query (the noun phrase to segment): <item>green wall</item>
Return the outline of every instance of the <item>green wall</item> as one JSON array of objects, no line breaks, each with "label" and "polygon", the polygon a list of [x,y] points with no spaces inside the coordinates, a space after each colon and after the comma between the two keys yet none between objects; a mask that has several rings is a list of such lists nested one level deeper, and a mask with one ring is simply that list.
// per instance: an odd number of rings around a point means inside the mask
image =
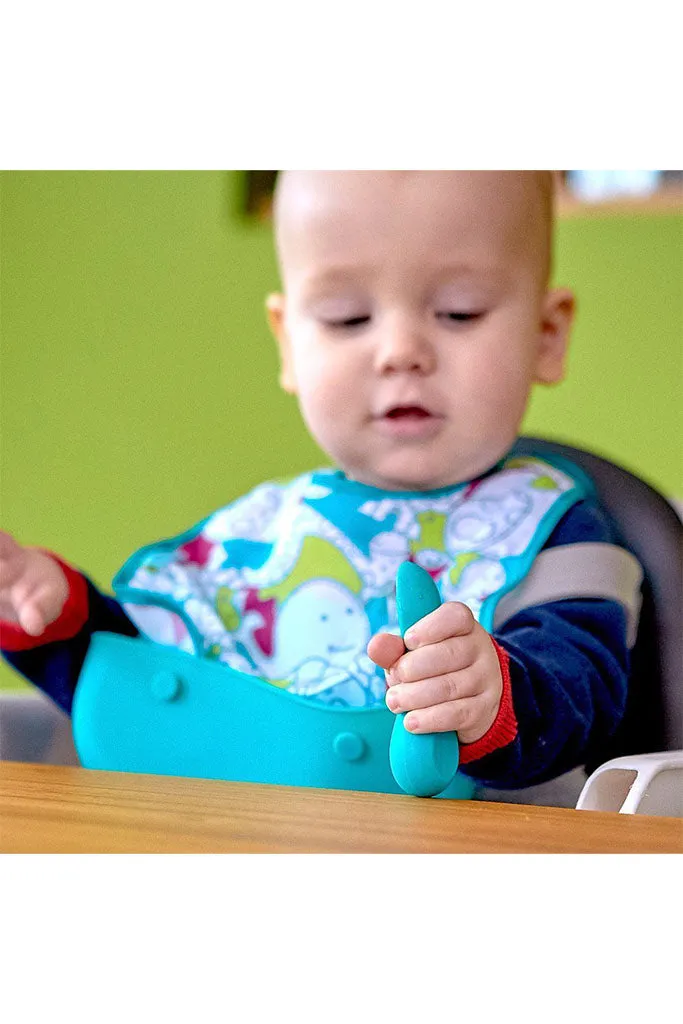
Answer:
[{"label": "green wall", "polygon": [[[239,181],[235,174],[210,172],[5,172],[0,176],[1,232],[0,523],[24,542],[53,547],[105,586],[125,557],[137,546],[180,530],[263,479],[301,471],[323,459],[301,424],[294,401],[278,391],[276,354],[263,318],[263,298],[278,282],[268,225],[246,223],[236,212]],[[577,289],[580,307],[567,383],[535,395],[526,423],[528,430],[590,446],[641,474],[672,496],[683,497],[680,429],[683,314],[681,283],[681,217],[637,215],[624,218],[574,219],[559,224],[556,279]],[[14,685],[16,678],[2,666],[0,685]]]},{"label": "green wall", "polygon": [[525,429],[589,447],[635,471],[661,489],[668,497],[683,498],[683,466],[681,416],[683,408],[683,216],[670,213],[651,215],[638,213],[627,216],[592,216],[561,221],[558,231],[556,281],[576,290],[578,314],[572,342],[567,380],[557,388],[537,388],[525,422]]}]

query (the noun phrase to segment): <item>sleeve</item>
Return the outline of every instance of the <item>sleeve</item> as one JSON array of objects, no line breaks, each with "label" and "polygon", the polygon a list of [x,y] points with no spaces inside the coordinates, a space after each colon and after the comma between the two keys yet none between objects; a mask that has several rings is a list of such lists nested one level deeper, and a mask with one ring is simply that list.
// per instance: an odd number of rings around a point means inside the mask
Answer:
[{"label": "sleeve", "polygon": [[[615,731],[625,710],[629,667],[626,613],[617,602],[595,599],[573,599],[554,602],[521,610],[493,634],[504,682],[503,697],[496,721],[484,738],[462,748],[462,771],[484,785],[502,789],[514,789],[533,785],[558,776],[590,760]],[[613,528],[595,502],[588,499],[577,504],[561,519],[545,548],[584,541],[615,543]]]},{"label": "sleeve", "polygon": [[60,707],[70,714],[77,682],[93,633],[104,631],[130,636],[138,636],[137,629],[114,598],[99,591],[89,579],[57,558],[65,573],[69,584],[69,596],[60,616],[40,637],[31,637],[14,624],[0,623],[0,647],[3,658],[19,673],[49,696]]}]

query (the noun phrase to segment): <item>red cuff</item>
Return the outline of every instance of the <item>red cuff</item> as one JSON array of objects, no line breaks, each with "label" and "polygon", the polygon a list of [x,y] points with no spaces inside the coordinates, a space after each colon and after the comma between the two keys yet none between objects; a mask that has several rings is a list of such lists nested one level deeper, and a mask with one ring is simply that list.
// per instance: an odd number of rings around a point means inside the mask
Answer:
[{"label": "red cuff", "polygon": [[87,620],[89,609],[86,579],[76,570],[51,552],[44,552],[59,564],[66,577],[69,590],[67,600],[59,617],[53,622],[38,636],[29,635],[16,623],[0,621],[0,647],[9,652],[26,651],[53,642],[71,639],[78,633]]},{"label": "red cuff", "polygon": [[460,763],[465,764],[474,761],[507,745],[515,739],[517,735],[518,727],[512,700],[511,682],[509,666],[509,658],[506,651],[491,638],[498,657],[503,683],[501,701],[497,716],[489,730],[478,740],[469,744],[460,744]]}]

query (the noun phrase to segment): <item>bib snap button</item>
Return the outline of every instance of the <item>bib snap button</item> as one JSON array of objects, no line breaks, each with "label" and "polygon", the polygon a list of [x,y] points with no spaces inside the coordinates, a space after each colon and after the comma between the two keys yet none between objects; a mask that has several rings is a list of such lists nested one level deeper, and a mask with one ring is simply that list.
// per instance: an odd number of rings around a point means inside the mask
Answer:
[{"label": "bib snap button", "polygon": [[333,748],[336,755],[341,759],[345,761],[355,761],[361,758],[365,749],[365,741],[358,735],[351,732],[338,733],[333,742]]},{"label": "bib snap button", "polygon": [[153,696],[160,701],[168,702],[172,701],[179,696],[182,688],[182,680],[176,675],[169,671],[161,671],[153,676],[151,683],[151,688]]}]

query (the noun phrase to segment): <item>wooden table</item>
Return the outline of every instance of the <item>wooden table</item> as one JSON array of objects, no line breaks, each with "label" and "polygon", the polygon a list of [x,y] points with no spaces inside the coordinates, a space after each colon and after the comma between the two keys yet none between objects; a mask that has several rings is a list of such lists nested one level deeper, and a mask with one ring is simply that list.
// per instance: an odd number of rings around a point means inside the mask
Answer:
[{"label": "wooden table", "polygon": [[135,852],[275,852],[424,853],[683,852],[683,820],[506,804],[419,799],[405,796],[295,788],[103,772],[75,768],[0,762],[0,852]]}]

